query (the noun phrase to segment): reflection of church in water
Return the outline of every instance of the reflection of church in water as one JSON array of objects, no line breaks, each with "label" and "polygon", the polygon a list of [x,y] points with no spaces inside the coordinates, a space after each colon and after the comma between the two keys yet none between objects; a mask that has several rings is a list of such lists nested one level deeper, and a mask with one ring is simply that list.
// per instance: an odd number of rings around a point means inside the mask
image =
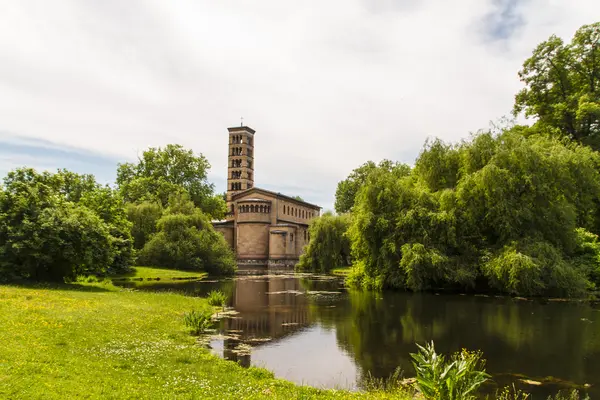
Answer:
[{"label": "reflection of church in water", "polygon": [[280,276],[267,278],[251,277],[237,280],[234,293],[230,304],[239,313],[232,318],[225,318],[222,322],[223,333],[236,338],[228,338],[224,340],[223,357],[246,366],[250,366],[250,354],[238,351],[239,344],[246,344],[253,347],[258,347],[262,344],[268,344],[281,339],[311,324],[307,296],[299,293],[304,291],[298,279]]}]

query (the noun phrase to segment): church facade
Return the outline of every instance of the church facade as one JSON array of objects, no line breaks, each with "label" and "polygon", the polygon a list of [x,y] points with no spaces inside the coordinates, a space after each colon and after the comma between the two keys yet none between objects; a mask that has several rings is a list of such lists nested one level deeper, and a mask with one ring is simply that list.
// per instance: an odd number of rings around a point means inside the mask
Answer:
[{"label": "church facade", "polygon": [[255,131],[246,126],[228,128],[229,137],[228,152],[227,186],[226,199],[228,212],[225,221],[213,221],[213,225],[217,231],[221,232],[234,251],[239,264],[282,266],[294,266],[310,240],[308,229],[309,221],[320,215],[321,207],[289,196],[263,189],[254,186],[254,141]]}]

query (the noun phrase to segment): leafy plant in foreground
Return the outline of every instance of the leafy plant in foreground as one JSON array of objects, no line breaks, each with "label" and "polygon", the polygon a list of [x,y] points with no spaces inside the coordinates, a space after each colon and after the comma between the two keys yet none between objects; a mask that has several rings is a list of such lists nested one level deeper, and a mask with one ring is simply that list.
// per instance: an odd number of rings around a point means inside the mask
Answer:
[{"label": "leafy plant in foreground", "polygon": [[416,354],[411,353],[413,364],[417,374],[417,386],[425,398],[434,400],[476,399],[475,394],[478,388],[491,377],[484,371],[485,361],[481,359],[482,352],[470,352],[464,349],[453,354],[450,360],[446,363],[445,356],[436,354],[433,341],[423,346],[417,345],[420,351]]},{"label": "leafy plant in foreground", "polygon": [[193,310],[184,314],[184,322],[187,327],[191,330],[192,334],[200,334],[204,332],[211,327],[212,323],[212,318],[210,312],[206,311],[201,311]]},{"label": "leafy plant in foreground", "polygon": [[207,299],[209,304],[212,306],[220,306],[224,308],[226,304],[227,299],[226,295],[222,292],[217,290],[212,290],[214,291],[209,292],[208,297]]}]

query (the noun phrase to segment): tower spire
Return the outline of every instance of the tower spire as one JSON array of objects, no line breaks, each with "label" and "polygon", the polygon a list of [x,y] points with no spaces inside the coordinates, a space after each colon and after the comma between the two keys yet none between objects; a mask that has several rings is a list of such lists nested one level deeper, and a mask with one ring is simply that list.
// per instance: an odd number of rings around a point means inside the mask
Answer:
[{"label": "tower spire", "polygon": [[243,117],[241,117],[242,126],[228,128],[229,133],[228,156],[227,183],[227,187],[226,200],[228,211],[227,219],[230,220],[234,218],[234,203],[232,199],[235,194],[241,191],[249,189],[254,186],[254,165],[253,161],[254,155],[254,130],[243,125]]}]

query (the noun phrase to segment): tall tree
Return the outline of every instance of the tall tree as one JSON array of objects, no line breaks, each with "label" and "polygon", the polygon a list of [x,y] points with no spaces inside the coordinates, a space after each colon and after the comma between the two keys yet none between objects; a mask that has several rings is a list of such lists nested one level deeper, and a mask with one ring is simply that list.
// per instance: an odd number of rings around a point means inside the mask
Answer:
[{"label": "tall tree", "polygon": [[515,116],[520,113],[537,118],[537,124],[558,134],[591,146],[595,149],[600,149],[600,22],[589,25],[584,25],[576,33],[570,44],[553,35],[539,45],[525,62],[519,76],[526,86],[516,96],[514,110]]},{"label": "tall tree", "polygon": [[352,171],[346,179],[338,183],[335,195],[335,204],[334,206],[336,213],[341,214],[351,211],[359,190],[365,183],[369,175],[374,171],[378,169],[382,169],[389,172],[394,171],[399,177],[408,175],[411,169],[405,164],[393,162],[389,160],[383,160],[377,165],[372,160],[365,163]]},{"label": "tall tree", "polygon": [[207,182],[207,174],[210,168],[208,160],[201,154],[196,155],[192,150],[184,148],[180,145],[170,144],[163,148],[150,148],[143,152],[137,163],[131,163],[119,164],[117,172],[117,183],[126,201],[138,203],[145,201],[158,201],[166,208],[170,195],[187,192],[194,204],[211,217],[219,219],[224,216],[226,206],[221,196],[214,193],[214,185]]}]

